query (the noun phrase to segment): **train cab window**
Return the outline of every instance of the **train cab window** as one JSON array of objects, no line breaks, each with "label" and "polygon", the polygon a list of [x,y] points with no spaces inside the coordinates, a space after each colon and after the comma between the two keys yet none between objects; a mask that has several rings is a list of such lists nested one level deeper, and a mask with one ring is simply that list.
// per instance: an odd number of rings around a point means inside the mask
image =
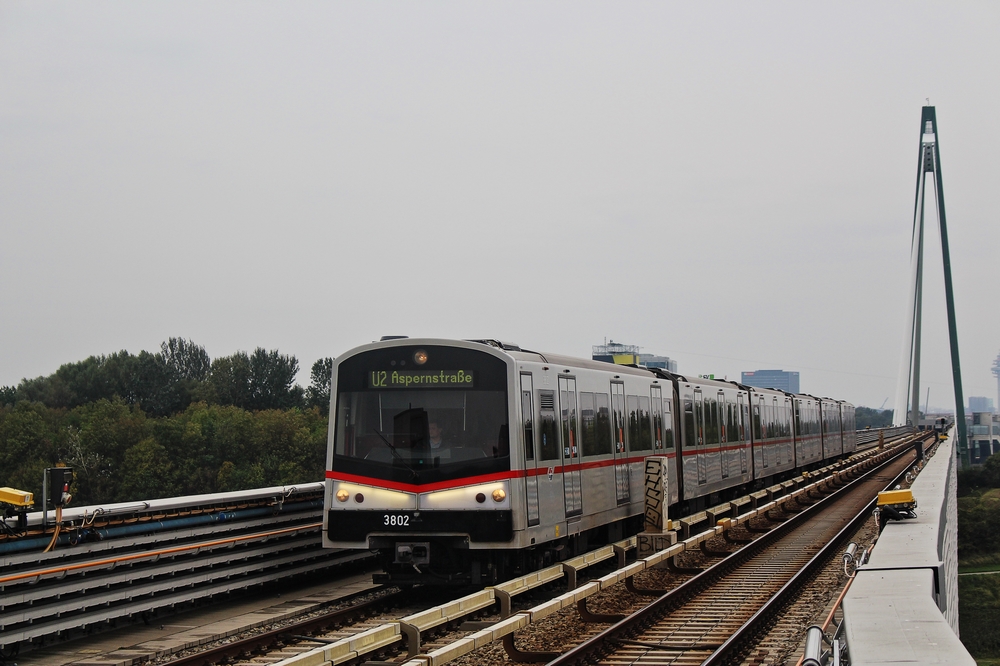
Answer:
[{"label": "train cab window", "polygon": [[539,431],[540,443],[539,459],[543,461],[558,460],[560,456],[559,437],[559,428],[556,420],[555,407],[555,395],[553,391],[539,391]]},{"label": "train cab window", "polygon": [[[338,366],[336,401],[330,426],[333,440],[332,469],[337,472],[419,485],[511,470],[508,418],[510,401],[520,400],[521,396],[513,392],[508,399],[508,365],[502,360],[479,351],[451,347],[423,346],[374,349],[346,358]],[[423,355],[427,364],[420,369],[404,368],[401,361],[414,358],[415,353]],[[515,432],[526,424],[511,424]]]}]

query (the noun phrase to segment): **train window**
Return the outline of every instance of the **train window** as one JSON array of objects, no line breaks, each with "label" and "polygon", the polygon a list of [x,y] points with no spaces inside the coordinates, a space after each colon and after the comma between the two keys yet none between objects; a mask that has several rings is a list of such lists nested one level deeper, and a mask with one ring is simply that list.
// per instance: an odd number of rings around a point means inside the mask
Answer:
[{"label": "train window", "polygon": [[610,401],[608,393],[594,393],[594,411],[595,433],[596,436],[594,448],[594,455],[604,455],[612,453],[612,426],[610,408]]},{"label": "train window", "polygon": [[697,446],[701,446],[705,444],[705,416],[704,401],[701,391],[695,391],[694,410],[694,417],[693,421],[694,427],[694,437],[692,440]]},{"label": "train window", "polygon": [[626,449],[625,438],[625,406],[624,385],[617,382],[612,382],[612,397],[613,435],[615,448],[617,453],[625,453]]},{"label": "train window", "polygon": [[539,418],[540,451],[539,456],[542,461],[556,460],[560,459],[559,434],[555,416],[555,400],[553,391],[539,391],[539,401],[540,405]]},{"label": "train window", "polygon": [[637,438],[629,442],[632,451],[638,451],[651,450],[653,447],[653,436],[651,428],[650,411],[650,398],[647,396],[637,396],[637,402],[638,408],[636,413],[637,421]]},{"label": "train window", "polygon": [[720,443],[728,443],[728,424],[726,410],[726,397],[724,393],[720,391],[718,395],[719,425]]},{"label": "train window", "polygon": [[594,408],[594,394],[590,392],[580,392],[579,396],[580,416],[580,422],[581,428],[580,435],[582,455],[594,455],[596,446],[596,428]]},{"label": "train window", "polygon": [[718,404],[714,397],[707,396],[704,398],[705,410],[705,444],[710,446],[719,444],[719,423]]},{"label": "train window", "polygon": [[741,440],[739,421],[739,408],[737,404],[734,400],[727,400],[727,442],[736,442]]},{"label": "train window", "polygon": [[629,451],[636,450],[640,446],[639,442],[640,438],[640,422],[639,403],[638,396],[628,395],[626,399],[628,424],[627,441]]},{"label": "train window", "polygon": [[651,406],[653,445],[654,449],[659,451],[663,449],[663,408],[660,388],[657,385],[651,388]]},{"label": "train window", "polygon": [[674,446],[673,420],[672,413],[672,403],[670,397],[665,397],[663,401],[664,416],[663,421],[664,432],[663,437],[664,448],[667,450],[673,450]]},{"label": "train window", "polygon": [[763,404],[763,397],[760,397],[757,403],[753,405],[753,424],[752,422],[753,437],[755,441],[759,441],[763,438],[761,426],[761,408]]},{"label": "train window", "polygon": [[741,442],[746,440],[745,406],[744,395],[740,393],[737,397],[737,404],[736,404],[738,428],[738,438]]},{"label": "train window", "polygon": [[570,459],[578,457],[581,453],[578,449],[577,426],[576,382],[573,378],[559,377],[562,430],[564,453],[565,458]]},{"label": "train window", "polygon": [[685,394],[683,404],[683,411],[684,445],[687,447],[695,446],[697,443],[696,437],[695,418],[693,410],[693,403],[691,394]]},{"label": "train window", "polygon": [[531,379],[530,375],[522,375],[522,384],[521,401],[523,433],[526,460],[534,460],[534,440],[533,419],[534,417],[532,399]]}]

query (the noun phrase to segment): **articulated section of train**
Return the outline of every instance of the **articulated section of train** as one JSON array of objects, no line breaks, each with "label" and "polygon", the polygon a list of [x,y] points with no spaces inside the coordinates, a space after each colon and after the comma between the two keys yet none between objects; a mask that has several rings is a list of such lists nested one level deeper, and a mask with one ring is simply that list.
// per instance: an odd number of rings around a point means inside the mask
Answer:
[{"label": "articulated section of train", "polygon": [[856,449],[854,407],[843,401],[745,386],[733,382],[690,378],[660,370],[617,365],[536,352],[491,340],[390,339],[357,348],[336,359],[333,376],[324,522],[324,545],[333,548],[366,548],[378,552],[385,572],[377,578],[399,584],[492,584],[640,531],[642,525],[645,458],[658,455],[669,460],[668,491],[671,517],[684,515],[824,464]]}]

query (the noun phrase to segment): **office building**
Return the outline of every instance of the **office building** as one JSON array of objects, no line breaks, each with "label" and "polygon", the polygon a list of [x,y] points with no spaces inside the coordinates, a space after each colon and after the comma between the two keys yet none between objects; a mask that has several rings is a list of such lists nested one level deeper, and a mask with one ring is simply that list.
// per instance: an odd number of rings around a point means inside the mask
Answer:
[{"label": "office building", "polygon": [[791,393],[799,393],[800,389],[799,372],[792,372],[780,370],[759,370],[755,371],[742,372],[741,384],[761,388],[769,388],[781,390]]}]

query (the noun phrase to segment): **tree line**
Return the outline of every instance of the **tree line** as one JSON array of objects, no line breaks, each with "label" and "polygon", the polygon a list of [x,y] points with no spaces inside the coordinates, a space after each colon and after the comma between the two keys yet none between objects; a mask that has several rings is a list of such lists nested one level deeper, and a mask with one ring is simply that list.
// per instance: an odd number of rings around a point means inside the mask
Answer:
[{"label": "tree line", "polygon": [[62,365],[53,375],[23,380],[15,387],[0,387],[0,484],[33,492],[40,499],[43,468],[64,464],[74,468],[73,504],[80,505],[234,490],[323,480],[332,358],[319,359],[312,365],[311,384],[304,389],[294,383],[299,367],[296,357],[261,348],[211,360],[203,347],[182,338],[172,338],[163,343],[158,353],[125,351]]}]

